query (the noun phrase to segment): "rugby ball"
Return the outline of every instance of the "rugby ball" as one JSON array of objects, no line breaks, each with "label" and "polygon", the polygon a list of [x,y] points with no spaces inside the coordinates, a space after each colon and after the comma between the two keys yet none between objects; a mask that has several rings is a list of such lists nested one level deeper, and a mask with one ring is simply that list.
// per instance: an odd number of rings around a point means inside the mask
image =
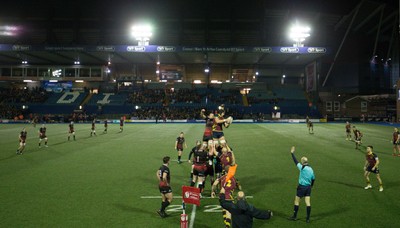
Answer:
[{"label": "rugby ball", "polygon": [[229,116],[230,117],[226,118],[226,122],[225,127],[227,128],[231,125],[233,121],[233,117]]}]

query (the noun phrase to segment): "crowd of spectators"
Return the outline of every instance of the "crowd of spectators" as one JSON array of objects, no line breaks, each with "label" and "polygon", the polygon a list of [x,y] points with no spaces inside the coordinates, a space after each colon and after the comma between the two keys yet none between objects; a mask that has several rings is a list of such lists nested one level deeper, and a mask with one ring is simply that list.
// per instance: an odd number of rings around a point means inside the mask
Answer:
[{"label": "crowd of spectators", "polygon": [[220,93],[212,93],[202,96],[194,89],[177,89],[173,90],[155,89],[145,89],[142,91],[138,91],[134,92],[128,96],[127,103],[140,104],[162,104],[166,105],[173,104],[199,104],[207,102],[208,103],[223,104],[221,103],[234,104],[240,104],[238,98],[239,91],[231,91],[225,92],[221,95]]},{"label": "crowd of spectators", "polygon": [[184,119],[188,120],[201,118],[199,116],[200,111],[201,110],[187,107],[147,107],[145,108],[137,109],[131,114],[131,118],[139,120],[157,120],[161,122],[163,121],[170,120]]},{"label": "crowd of spectators", "polygon": [[29,88],[25,87],[23,88],[6,88],[0,89],[0,103],[42,103],[48,98],[48,94],[44,89],[36,87],[34,88]]},{"label": "crowd of spectators", "polygon": [[23,111],[21,108],[17,108],[15,105],[9,104],[4,104],[0,103],[0,119],[13,119],[17,118],[18,119],[22,116],[23,118]]}]

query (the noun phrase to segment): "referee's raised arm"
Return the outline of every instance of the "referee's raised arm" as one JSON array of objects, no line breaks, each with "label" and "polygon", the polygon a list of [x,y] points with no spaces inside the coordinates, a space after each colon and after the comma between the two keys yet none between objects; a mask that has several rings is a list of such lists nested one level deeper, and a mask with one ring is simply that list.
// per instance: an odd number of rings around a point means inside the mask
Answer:
[{"label": "referee's raised arm", "polygon": [[292,158],[296,166],[297,166],[298,162],[299,163],[296,158],[294,154],[295,150],[295,146],[292,146],[291,151]]}]

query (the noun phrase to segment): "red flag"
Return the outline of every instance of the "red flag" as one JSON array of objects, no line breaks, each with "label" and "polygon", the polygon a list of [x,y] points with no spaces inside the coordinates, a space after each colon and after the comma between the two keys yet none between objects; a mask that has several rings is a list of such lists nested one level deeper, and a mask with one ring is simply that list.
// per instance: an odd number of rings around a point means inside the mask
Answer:
[{"label": "red flag", "polygon": [[190,204],[194,204],[198,206],[200,206],[200,189],[198,188],[187,186],[182,186],[182,198],[185,203]]}]

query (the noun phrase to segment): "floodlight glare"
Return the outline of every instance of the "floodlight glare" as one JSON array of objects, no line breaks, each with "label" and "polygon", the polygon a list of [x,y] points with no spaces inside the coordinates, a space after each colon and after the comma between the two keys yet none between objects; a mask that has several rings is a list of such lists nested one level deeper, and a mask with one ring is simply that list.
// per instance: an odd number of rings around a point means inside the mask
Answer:
[{"label": "floodlight glare", "polygon": [[149,45],[149,41],[151,36],[152,36],[152,27],[149,25],[136,25],[131,28],[131,33],[134,38],[138,41],[138,45],[140,46],[144,46]]},{"label": "floodlight glare", "polygon": [[296,24],[294,26],[290,28],[289,38],[290,38],[297,43],[294,44],[294,46],[298,47],[302,47],[305,45],[301,43],[304,42],[306,38],[310,36],[310,31],[311,31],[310,27],[306,26],[303,26]]}]

